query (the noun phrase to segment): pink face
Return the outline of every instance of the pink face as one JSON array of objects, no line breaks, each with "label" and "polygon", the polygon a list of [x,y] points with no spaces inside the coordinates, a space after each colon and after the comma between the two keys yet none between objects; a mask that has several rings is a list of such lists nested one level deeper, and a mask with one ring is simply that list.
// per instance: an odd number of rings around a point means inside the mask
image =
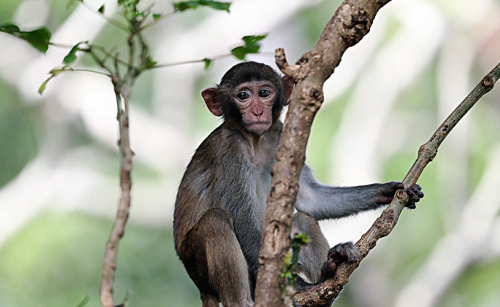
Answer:
[{"label": "pink face", "polygon": [[243,83],[236,88],[233,94],[233,100],[238,107],[242,115],[242,120],[244,125],[248,131],[256,134],[261,135],[271,127],[272,123],[272,110],[273,104],[276,94],[276,90],[272,83],[267,81],[252,81]]}]

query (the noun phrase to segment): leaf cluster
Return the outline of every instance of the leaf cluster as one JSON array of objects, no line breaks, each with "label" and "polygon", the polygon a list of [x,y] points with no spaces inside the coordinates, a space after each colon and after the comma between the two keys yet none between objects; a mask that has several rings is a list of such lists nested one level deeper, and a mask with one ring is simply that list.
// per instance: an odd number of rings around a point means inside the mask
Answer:
[{"label": "leaf cluster", "polygon": [[263,34],[265,35],[251,36],[246,36],[241,39],[244,41],[244,45],[232,49],[230,53],[240,60],[244,60],[247,54],[253,54],[258,53],[260,49],[260,45],[259,42],[264,39],[267,35],[268,34]]},{"label": "leaf cluster", "polygon": [[[87,41],[78,43],[70,47],[71,49],[62,61],[63,67],[51,70],[50,75],[42,84],[39,89],[39,93],[43,92],[48,82],[62,72],[69,71],[91,71],[82,69],[75,69],[71,67],[76,61],[78,57],[78,52],[85,52],[91,55],[97,65],[107,71],[106,75],[116,80],[125,80],[129,78],[135,79],[143,70],[169,66],[176,64],[168,64],[160,65],[150,57],[148,45],[142,40],[141,32],[171,14],[152,13],[151,6],[143,10],[139,9],[140,0],[117,0],[121,15],[126,19],[126,24],[115,19],[104,15],[105,9],[104,4],[97,9],[93,9],[83,0],[72,0],[68,3],[80,2],[113,24],[128,33],[129,55],[127,60],[121,59],[115,48],[109,49],[91,44]],[[42,52],[46,52],[50,44],[51,32],[44,27],[31,31],[22,31],[14,24],[0,25],[0,31],[8,33],[25,40]],[[229,12],[232,3],[209,0],[190,0],[190,1],[173,2],[174,13],[189,10],[194,10],[200,7],[208,7],[212,9]],[[242,37],[243,44],[232,49],[229,54],[240,60],[245,60],[247,54],[255,54],[260,52],[260,43],[268,34],[249,36]],[[208,69],[214,60],[227,56],[226,55],[210,58],[206,58],[192,62],[203,62],[205,69]],[[124,76],[120,74],[119,66],[125,67],[127,72]],[[151,14],[153,21],[148,23],[144,23]],[[139,52],[135,52],[136,46],[140,48]],[[91,72],[102,73],[96,71]]]},{"label": "leaf cluster", "polygon": [[150,12],[151,11],[147,10],[142,11],[138,9],[138,5],[140,1],[141,0],[118,0],[118,4],[121,9],[122,9],[122,13],[126,20],[132,25],[133,25],[138,22],[141,22],[146,19]]}]

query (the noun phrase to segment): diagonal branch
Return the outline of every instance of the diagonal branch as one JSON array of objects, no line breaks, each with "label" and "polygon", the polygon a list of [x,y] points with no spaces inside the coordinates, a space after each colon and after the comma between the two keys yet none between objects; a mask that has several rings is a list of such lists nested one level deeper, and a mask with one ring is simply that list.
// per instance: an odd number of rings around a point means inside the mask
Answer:
[{"label": "diagonal branch", "polygon": [[[303,306],[317,306],[318,302],[324,304],[329,302],[337,296],[347,282],[349,277],[352,273],[359,265],[360,261],[367,256],[370,250],[374,248],[378,239],[387,236],[395,226],[402,211],[408,199],[405,191],[399,189],[390,205],[374,223],[370,229],[366,232],[356,244],[360,253],[359,261],[352,263],[342,263],[337,270],[334,277],[326,281],[321,285],[313,289],[299,293],[293,298]],[[500,76],[500,63],[488,74],[482,80],[441,125],[432,136],[428,142],[420,147],[417,159],[403,181],[405,188],[415,184],[426,166],[432,161],[437,154],[438,149],[440,145],[451,131],[456,125],[482,96],[492,90],[496,82]]]},{"label": "diagonal branch", "polygon": [[348,47],[355,45],[367,34],[379,9],[391,0],[346,0],[341,5],[328,23],[313,49],[303,55],[296,65],[288,65],[283,49],[277,49],[276,54],[276,61],[279,68],[296,83],[291,100],[277,153],[276,161],[272,169],[273,176],[264,223],[262,245],[259,257],[259,274],[255,293],[256,297],[256,306],[283,306],[283,301],[279,285],[281,280],[280,275],[284,268],[284,256],[290,246],[290,232],[292,215],[298,189],[299,176],[305,161],[305,150],[313,119],[323,101],[323,95],[322,86],[340,62],[342,56]]}]

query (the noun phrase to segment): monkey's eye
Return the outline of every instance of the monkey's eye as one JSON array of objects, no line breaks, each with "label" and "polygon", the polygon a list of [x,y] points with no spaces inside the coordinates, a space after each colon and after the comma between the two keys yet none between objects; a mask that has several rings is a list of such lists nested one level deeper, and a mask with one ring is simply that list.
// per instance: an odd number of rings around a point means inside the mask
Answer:
[{"label": "monkey's eye", "polygon": [[244,92],[240,92],[236,95],[238,99],[238,100],[242,101],[248,99],[249,97],[248,93]]},{"label": "monkey's eye", "polygon": [[260,90],[259,93],[259,97],[266,97],[270,96],[271,92],[268,90]]}]

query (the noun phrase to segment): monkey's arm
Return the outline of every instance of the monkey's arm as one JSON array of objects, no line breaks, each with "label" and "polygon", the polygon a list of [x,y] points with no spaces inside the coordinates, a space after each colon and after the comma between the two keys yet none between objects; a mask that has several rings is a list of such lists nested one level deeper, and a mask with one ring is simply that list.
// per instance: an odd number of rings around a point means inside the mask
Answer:
[{"label": "monkey's arm", "polygon": [[[311,215],[318,220],[339,218],[356,214],[363,211],[371,210],[390,203],[397,189],[404,188],[403,184],[399,182],[377,183],[368,185],[348,187],[337,187],[324,185],[318,182],[314,177],[309,167],[305,164],[300,177],[296,208]],[[411,198],[406,207],[413,208],[418,200],[424,196],[420,190],[420,186],[416,185],[406,189]]]}]

